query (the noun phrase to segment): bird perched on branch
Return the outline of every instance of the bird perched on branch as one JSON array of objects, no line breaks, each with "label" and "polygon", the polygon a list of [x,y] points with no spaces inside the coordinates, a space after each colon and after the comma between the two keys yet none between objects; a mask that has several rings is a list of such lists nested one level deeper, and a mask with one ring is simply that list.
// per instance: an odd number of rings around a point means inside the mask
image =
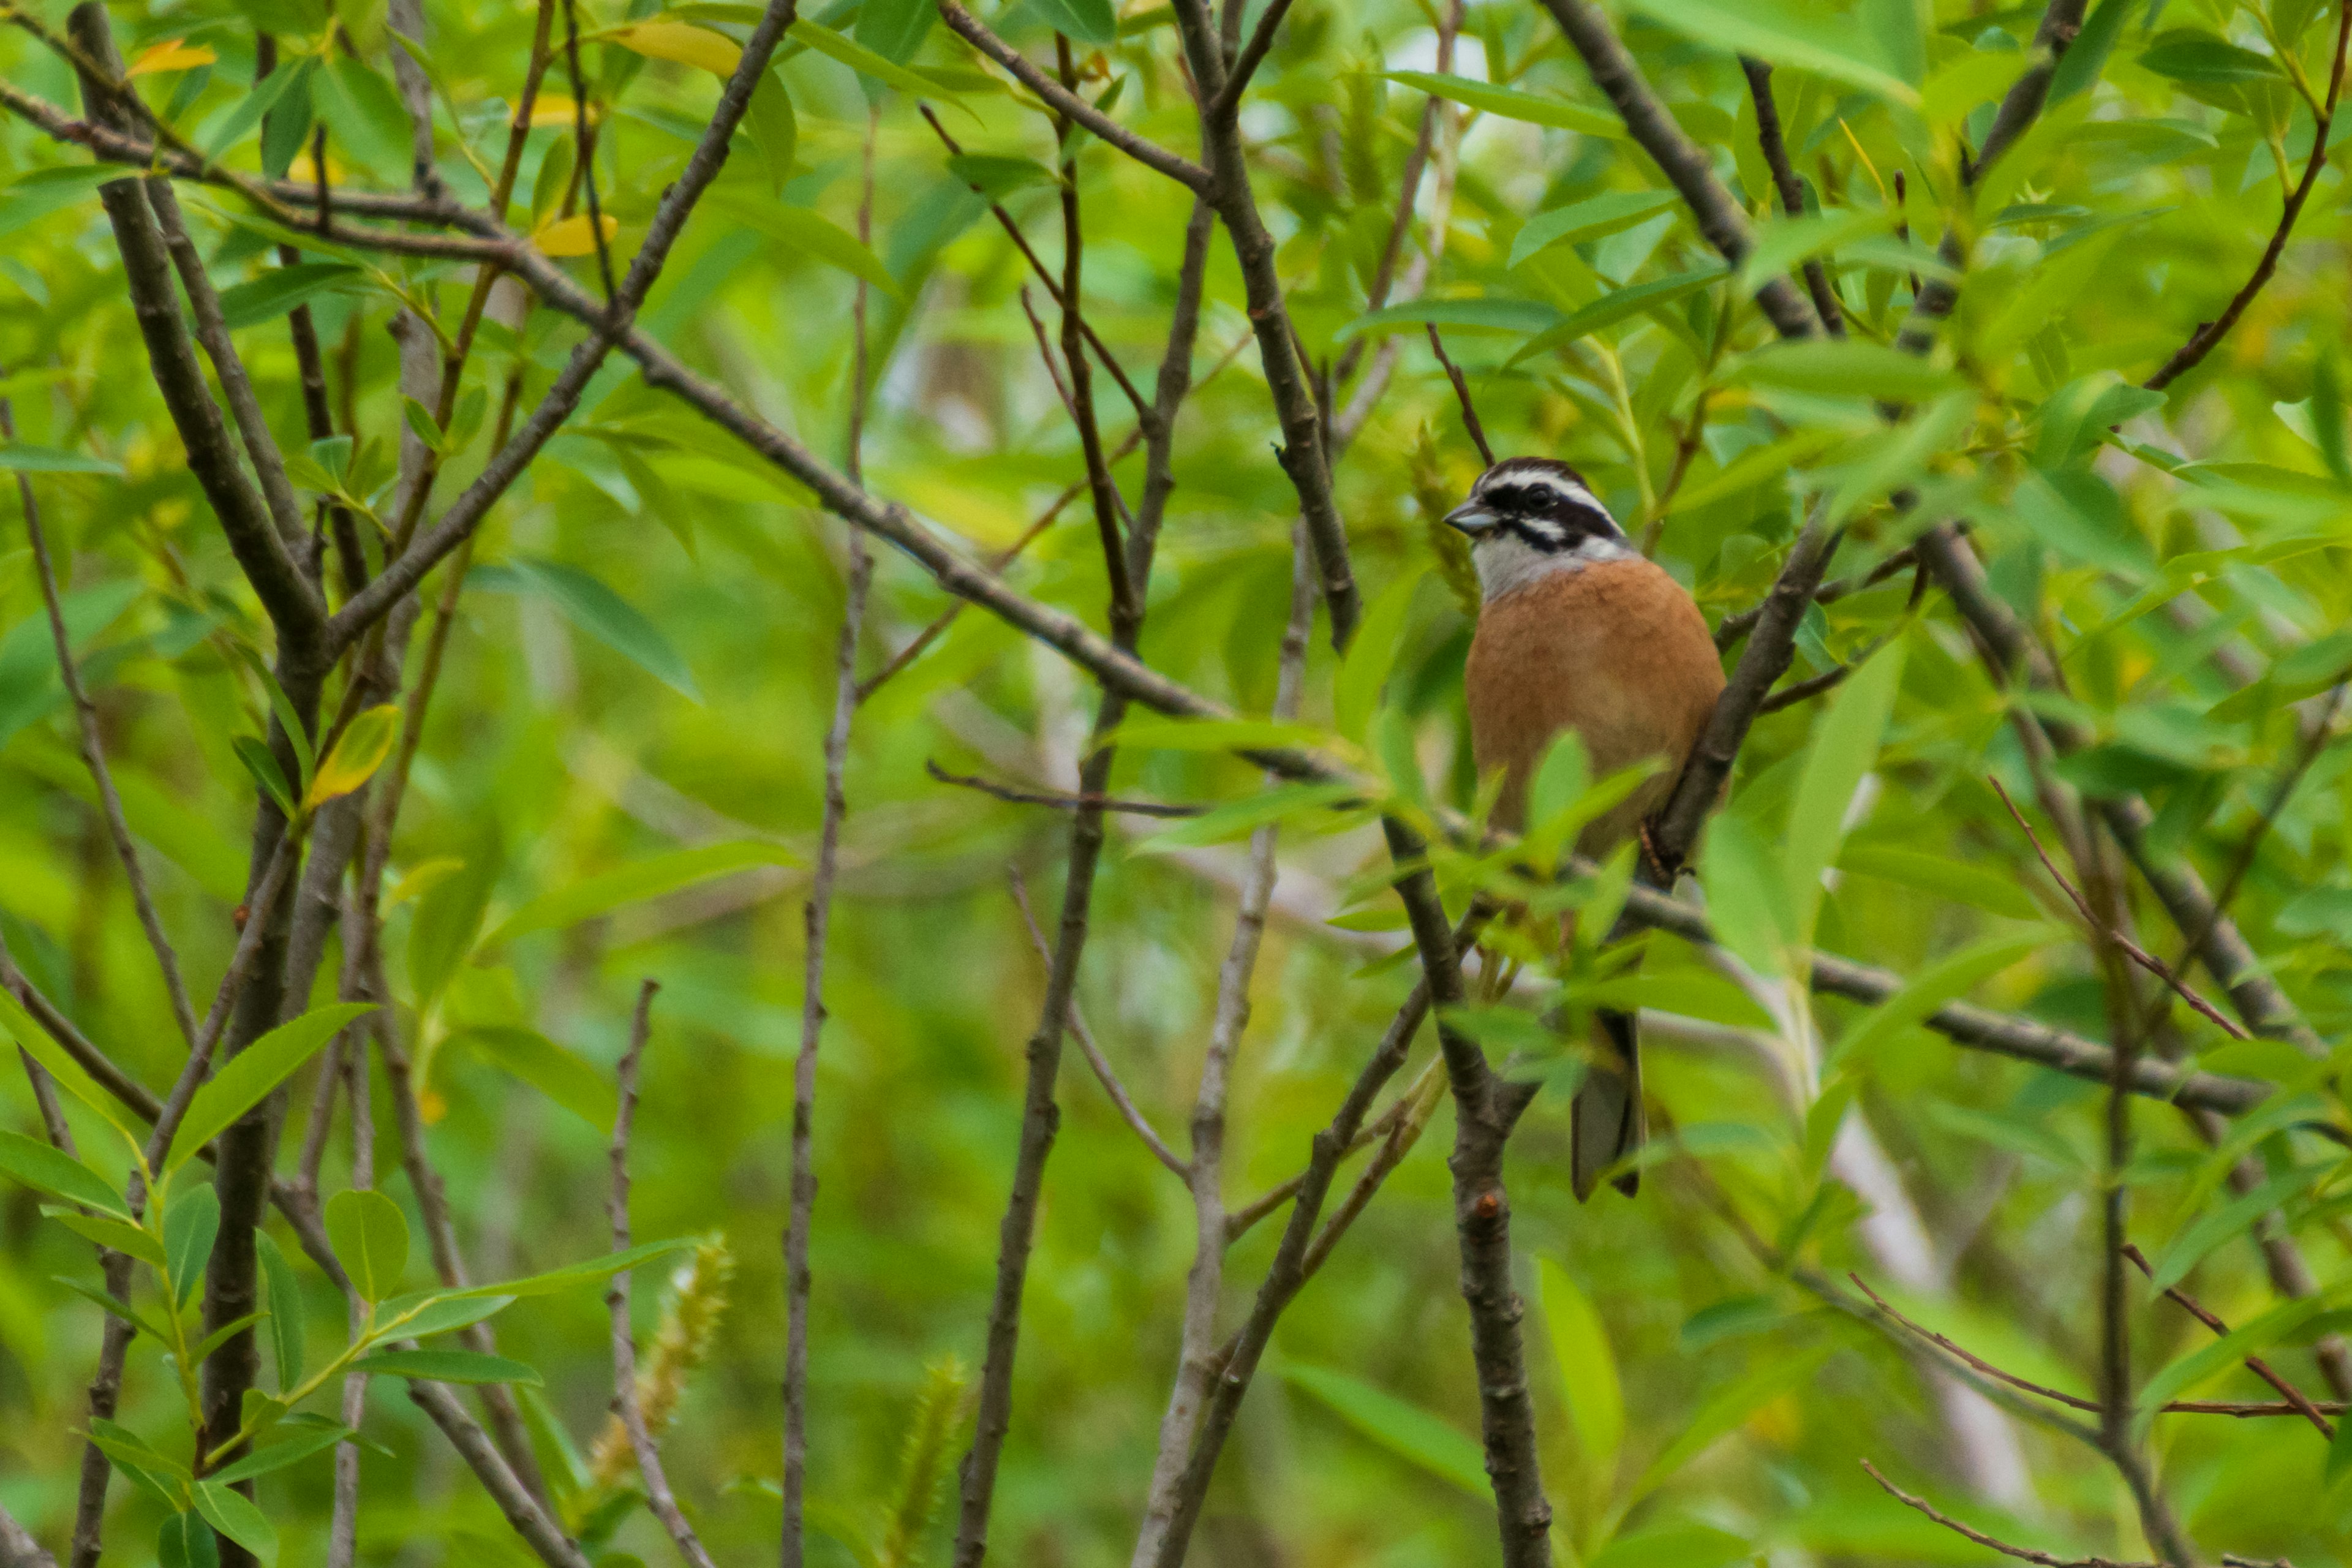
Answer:
[{"label": "bird perched on branch", "polygon": [[[1475,760],[1482,776],[1499,768],[1505,778],[1493,821],[1500,828],[1523,829],[1528,784],[1550,744],[1565,730],[1580,737],[1594,780],[1654,757],[1663,766],[1629,796],[1583,827],[1576,848],[1587,857],[1605,857],[1663,804],[1706,725],[1725,682],[1710,631],[1690,595],[1669,574],[1640,553],[1574,468],[1547,458],[1512,458],[1489,467],[1444,521],[1467,535],[1484,600],[1465,668],[1465,685]],[[1640,1147],[1644,1134],[1635,1018],[1604,1009],[1595,1016],[1600,1049],[1575,1097],[1572,1111],[1572,1181],[1579,1200],[1588,1197],[1601,1172]],[[1621,1192],[1636,1192],[1638,1172],[1614,1178]]]}]

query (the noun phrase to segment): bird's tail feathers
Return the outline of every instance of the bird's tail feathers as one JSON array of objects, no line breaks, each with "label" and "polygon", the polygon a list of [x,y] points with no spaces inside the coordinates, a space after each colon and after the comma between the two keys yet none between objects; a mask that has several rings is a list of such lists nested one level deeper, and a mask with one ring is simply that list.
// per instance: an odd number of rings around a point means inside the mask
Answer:
[{"label": "bird's tail feathers", "polygon": [[[1641,1084],[1636,1022],[1633,1014],[1603,1009],[1596,1011],[1596,1033],[1603,1046],[1574,1096],[1571,1112],[1571,1173],[1574,1194],[1580,1202],[1588,1199],[1605,1171],[1642,1147],[1645,1137],[1645,1121]],[[1612,1177],[1612,1184],[1629,1197],[1638,1193],[1639,1170],[1627,1170]]]}]

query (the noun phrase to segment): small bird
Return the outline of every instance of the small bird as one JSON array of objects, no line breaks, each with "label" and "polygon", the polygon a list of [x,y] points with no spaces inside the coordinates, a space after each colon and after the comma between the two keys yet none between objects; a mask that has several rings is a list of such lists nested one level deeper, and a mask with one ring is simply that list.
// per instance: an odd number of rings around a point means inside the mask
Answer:
[{"label": "small bird", "polygon": [[[1708,721],[1725,681],[1710,630],[1691,596],[1668,573],[1640,554],[1576,469],[1554,459],[1513,457],[1488,468],[1444,521],[1468,536],[1484,601],[1465,665],[1465,684],[1475,761],[1482,776],[1499,768],[1505,778],[1493,819],[1496,827],[1523,830],[1528,782],[1554,738],[1566,730],[1580,736],[1594,780],[1654,757],[1662,768],[1626,799],[1583,828],[1576,848],[1586,857],[1605,857],[1663,804]],[[1589,1196],[1601,1172],[1642,1146],[1644,1131],[1635,1018],[1602,1009],[1596,1017],[1606,1049],[1588,1072],[1572,1106],[1571,1184],[1580,1202]],[[1627,1172],[1613,1184],[1629,1196],[1638,1189],[1638,1172]]]}]

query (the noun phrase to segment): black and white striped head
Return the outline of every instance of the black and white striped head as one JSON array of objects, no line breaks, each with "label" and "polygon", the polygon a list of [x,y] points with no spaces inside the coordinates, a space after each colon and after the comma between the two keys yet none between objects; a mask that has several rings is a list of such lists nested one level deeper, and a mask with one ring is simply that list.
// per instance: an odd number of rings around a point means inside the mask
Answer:
[{"label": "black and white striped head", "polygon": [[1491,600],[1551,571],[1576,570],[1597,562],[1624,558],[1634,552],[1623,531],[1573,468],[1550,458],[1511,458],[1491,467],[1475,481],[1465,503],[1447,515],[1444,521],[1468,536],[1486,597]]}]

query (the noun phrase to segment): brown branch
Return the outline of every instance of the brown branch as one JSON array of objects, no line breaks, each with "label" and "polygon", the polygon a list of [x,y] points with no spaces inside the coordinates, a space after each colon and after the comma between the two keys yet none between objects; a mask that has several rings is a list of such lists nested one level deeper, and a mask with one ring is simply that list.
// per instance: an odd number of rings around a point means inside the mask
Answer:
[{"label": "brown branch", "polygon": [[[2309,1399],[2259,1356],[2249,1355],[2242,1364],[2282,1394],[2290,1405],[2312,1424],[2325,1438],[2332,1441],[2336,1431]],[[2225,1322],[2175,1286],[2165,1289],[2164,1295],[2220,1337],[2226,1337],[2230,1330]],[[2137,1246],[2127,1244],[2121,1249],[2124,1257],[2152,1280],[2153,1271]]]},{"label": "brown branch", "polygon": [[[625,1428],[646,1490],[649,1506],[690,1568],[715,1568],[712,1560],[679,1509],[663,1467],[656,1441],[646,1426],[639,1401],[630,1306],[632,1268],[614,1273],[604,1299],[610,1312],[614,1388],[612,1408]],[[612,1191],[608,1207],[614,1254],[624,1254],[630,1248],[628,1147],[638,1100],[638,1075],[642,1056],[648,1040],[650,1007],[659,984],[649,978],[641,983],[627,1045],[617,1067],[617,1110],[610,1148]]]},{"label": "brown branch", "polygon": [[[114,852],[124,872],[142,931],[155,958],[168,1001],[184,1041],[193,1043],[197,1028],[175,950],[162,925],[104,752],[96,706],[79,679],[62,609],[58,583],[29,476],[20,469],[16,477],[28,541],[48,623],[61,683],[74,713],[83,762],[91,777]],[[8,400],[0,397],[0,437],[14,442],[16,432]]]},{"label": "brown branch", "polygon": [[[1916,544],[1894,552],[1865,574],[1837,579],[1822,584],[1813,595],[1813,603],[1826,605],[1877,585],[1906,570],[1916,568],[1921,559]],[[1761,619],[1767,605],[1759,604],[1756,607],[1723,617],[1716,628],[1715,638],[1718,651],[1725,651],[1753,630]]]},{"label": "brown branch", "polygon": [[2024,833],[2042,865],[2084,921],[2115,942],[2131,961],[2159,979],[2191,1007],[2240,1041],[2250,1037],[2246,1031],[2183,982],[2171,968],[2122,932],[2102,925],[2095,917],[2081,890],[2055,866],[2039,837],[1998,778],[1989,774],[1987,779]]},{"label": "brown branch", "polygon": [[2338,26],[2327,92],[2315,117],[2313,142],[2303,173],[2294,189],[2286,195],[2279,220],[2251,276],[2217,318],[2200,323],[2193,333],[2143,385],[2149,390],[2162,390],[2202,361],[2236,323],[2273,276],[2301,213],[2328,159],[2330,130],[2346,72],[2347,44],[2352,44],[2352,7],[2339,5]]},{"label": "brown branch", "polygon": [[1028,790],[994,783],[978,776],[950,773],[931,759],[926,759],[926,771],[936,782],[973,790],[1008,803],[1044,805],[1064,810],[1092,809],[1158,818],[1192,818],[1205,814],[1210,807],[1131,799],[1112,795]]},{"label": "brown branch", "polygon": [[[1758,119],[1759,147],[1787,216],[1800,218],[1806,213],[1801,185],[1790,160],[1771,82],[1771,66],[1744,55],[1739,58]],[[1832,338],[1846,335],[1843,310],[1822,258],[1808,258],[1801,270],[1821,326]]]},{"label": "brown branch", "polygon": [[1460,406],[1465,426],[1486,467],[1494,468],[1496,459],[1475,408],[1464,374],[1445,353],[1436,323],[1424,322],[1430,343],[1439,363],[1451,383]]},{"label": "brown branch", "polygon": [[1874,1480],[1893,1498],[1971,1542],[2014,1559],[2039,1564],[2043,1568],[2163,1568],[2160,1564],[2146,1562],[2119,1562],[2100,1557],[2062,1558],[2048,1552],[2007,1543],[1944,1514],[1922,1498],[1899,1489],[1867,1459],[1858,1461]]},{"label": "brown branch", "polygon": [[592,1568],[589,1561],[527,1489],[488,1435],[467,1413],[445,1384],[416,1378],[408,1382],[409,1396],[445,1434],[499,1508],[508,1523],[549,1568]]},{"label": "brown branch", "polygon": [[[1708,154],[1685,135],[1644,79],[1595,0],[1542,0],[1583,61],[1593,81],[1612,101],[1633,140],[1647,153],[1684,198],[1704,237],[1736,270],[1754,247],[1746,214],[1716,175]],[[1783,338],[1817,336],[1822,326],[1810,307],[1783,277],[1766,279],[1755,294],[1759,305]]]},{"label": "brown branch", "polygon": [[[1160,1163],[1181,1179],[1190,1181],[1193,1173],[1191,1164],[1172,1151],[1138,1108],[1088,1027],[1074,999],[1069,1007],[1070,1032],[1077,1040],[1091,1069],[1123,1121]],[[1008,867],[1010,893],[1039,958],[1051,964],[1052,948],[1034,917],[1024,881],[1016,867]]]},{"label": "brown branch", "polygon": [[1982,1359],[1943,1334],[1927,1329],[1894,1308],[1857,1274],[1849,1271],[1848,1278],[1869,1299],[1880,1312],[1921,1339],[1937,1346],[1978,1373],[1999,1383],[2080,1411],[2095,1414],[2103,1409],[2099,1402],[2026,1380]]},{"label": "brown branch", "polygon": [[57,1568],[55,1558],[4,1508],[0,1508],[0,1568]]}]

